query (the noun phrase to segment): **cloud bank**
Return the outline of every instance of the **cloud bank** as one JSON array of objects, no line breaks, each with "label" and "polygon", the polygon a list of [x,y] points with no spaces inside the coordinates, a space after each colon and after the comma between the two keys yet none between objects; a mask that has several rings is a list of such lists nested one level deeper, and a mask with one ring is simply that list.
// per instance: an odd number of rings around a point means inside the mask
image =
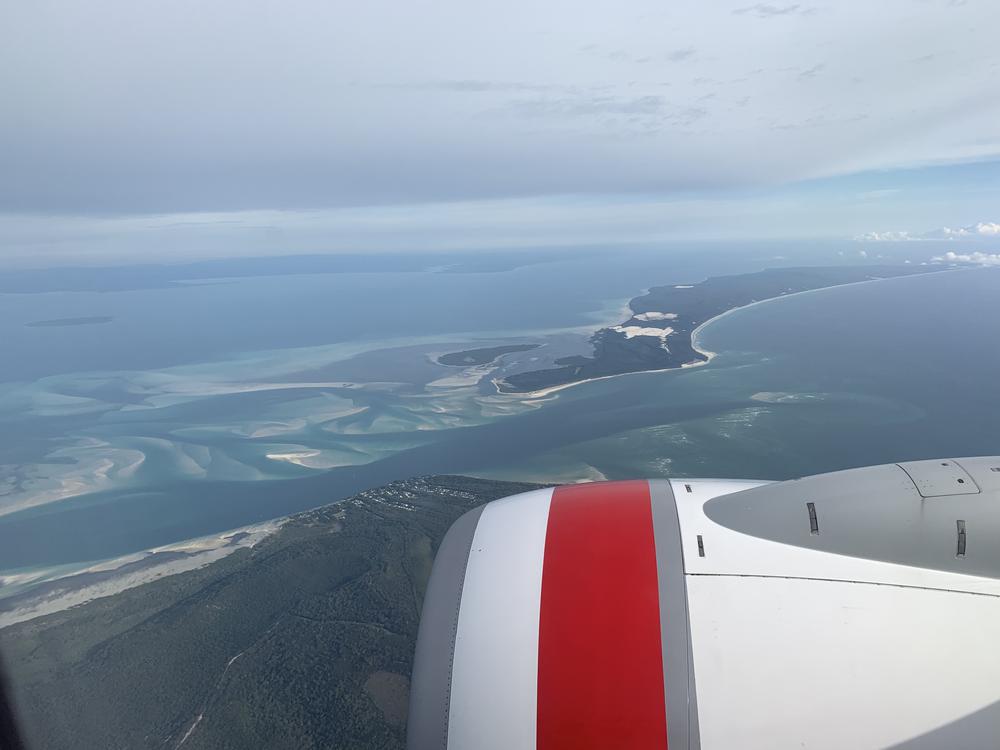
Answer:
[{"label": "cloud bank", "polygon": [[457,0],[422,3],[285,0],[137,3],[132,0],[104,0],[99,8],[76,2],[3,3],[0,9],[0,91],[6,115],[0,121],[0,212],[106,215],[200,211],[294,210],[530,198],[542,195],[640,195],[754,189],[848,173],[1000,157],[994,5],[987,2],[958,4],[935,0],[848,1],[824,4],[631,0],[610,4],[586,0],[490,4]]},{"label": "cloud bank", "polygon": [[974,253],[957,253],[950,251],[943,255],[934,257],[933,260],[939,262],[970,264],[982,266],[1000,266],[1000,254],[996,253],[972,252]]},{"label": "cloud bank", "polygon": [[972,225],[955,228],[946,227],[928,232],[915,234],[908,231],[878,231],[865,233],[854,238],[859,241],[877,242],[884,241],[892,242],[922,240],[979,240],[1000,237],[1000,223],[992,222],[980,222]]}]

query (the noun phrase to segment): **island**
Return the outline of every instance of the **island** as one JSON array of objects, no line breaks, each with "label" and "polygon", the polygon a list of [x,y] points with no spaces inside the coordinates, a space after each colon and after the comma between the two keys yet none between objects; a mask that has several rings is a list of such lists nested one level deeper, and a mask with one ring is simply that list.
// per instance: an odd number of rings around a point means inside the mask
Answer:
[{"label": "island", "polygon": [[[410,672],[421,605],[435,551],[448,528],[466,509],[538,486],[454,476],[434,476],[399,481],[284,520],[276,532],[201,568],[164,577],[82,605],[0,628],[0,648],[29,748],[224,748],[241,749],[272,748],[404,748]],[[0,609],[13,605],[0,598]]]},{"label": "island", "polygon": [[517,373],[493,381],[500,393],[532,394],[539,395],[590,380],[631,373],[676,369],[701,364],[709,360],[709,354],[697,349],[696,332],[706,322],[736,308],[795,293],[898,276],[942,271],[939,267],[901,265],[897,266],[858,266],[774,268],[747,274],[713,277],[697,283],[654,287],[628,303],[632,316],[617,325],[599,329],[592,335],[593,355],[565,357],[557,360],[554,367]]},{"label": "island", "polygon": [[445,354],[437,358],[437,362],[442,365],[464,367],[488,364],[506,354],[527,351],[538,348],[541,344],[519,344],[473,349]]}]

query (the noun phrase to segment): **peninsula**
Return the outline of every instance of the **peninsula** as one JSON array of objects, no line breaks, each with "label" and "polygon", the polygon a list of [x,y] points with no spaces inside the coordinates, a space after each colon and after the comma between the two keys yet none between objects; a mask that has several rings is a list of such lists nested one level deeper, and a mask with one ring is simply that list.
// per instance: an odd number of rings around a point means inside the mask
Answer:
[{"label": "peninsula", "polygon": [[599,329],[592,335],[593,352],[591,356],[572,356],[556,360],[555,367],[518,373],[494,381],[500,393],[534,393],[556,389],[593,379],[631,373],[681,368],[701,364],[709,360],[709,354],[698,350],[694,335],[698,327],[710,320],[731,310],[758,302],[800,292],[891,277],[941,271],[936,267],[900,265],[896,266],[858,266],[774,268],[747,274],[713,277],[697,283],[654,287],[628,303],[633,316],[617,325]]}]

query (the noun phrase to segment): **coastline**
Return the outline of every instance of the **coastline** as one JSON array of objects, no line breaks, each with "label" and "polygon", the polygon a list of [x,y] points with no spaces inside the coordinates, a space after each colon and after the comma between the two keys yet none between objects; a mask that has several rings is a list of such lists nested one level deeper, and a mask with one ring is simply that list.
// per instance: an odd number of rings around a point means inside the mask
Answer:
[{"label": "coastline", "polygon": [[[734,312],[768,302],[773,302],[796,295],[835,289],[842,286],[871,283],[878,281],[888,281],[894,278],[909,278],[909,276],[896,276],[894,277],[876,277],[784,294],[763,299],[743,305],[734,306],[706,320],[694,328],[690,334],[690,344],[693,350],[707,359],[703,361],[694,361],[668,367],[627,372],[605,375],[559,384],[529,392],[517,393],[506,393],[498,391],[506,403],[498,408],[510,410],[517,407],[517,402],[528,402],[552,397],[560,391],[578,385],[598,380],[605,380],[626,375],[634,375],[647,373],[654,374],[699,367],[712,361],[718,354],[708,349],[701,339],[709,325]],[[156,578],[182,571],[177,569],[179,560],[171,560],[164,556],[157,559],[158,569],[152,572]],[[102,590],[96,586],[88,586],[88,591],[81,596],[86,600],[110,595],[106,593],[98,593]],[[10,577],[9,583],[17,585],[22,581],[27,582],[27,578],[18,579],[13,576],[23,576],[23,573],[16,573]],[[928,275],[956,269],[944,267],[928,271],[920,275]],[[321,382],[308,382],[306,387],[320,387],[325,384]],[[538,401],[537,406],[529,404],[529,408],[541,407],[545,402]],[[89,574],[105,571],[85,570],[84,573]],[[957,269],[958,270],[979,271],[979,268]],[[5,583],[3,573],[0,573],[0,584]],[[74,602],[63,604],[60,608],[72,606]],[[143,580],[136,580],[132,585],[138,585]],[[187,562],[196,563],[189,556]],[[496,415],[492,413],[488,418],[492,419]],[[0,606],[0,615],[4,614]],[[289,385],[281,382],[280,386]],[[131,574],[139,571],[131,570]],[[108,581],[101,581],[103,585]],[[484,391],[487,386],[484,382]],[[164,552],[169,550],[162,548]],[[508,399],[513,396],[513,400]],[[505,413],[500,411],[495,413]]]},{"label": "coastline", "polygon": [[714,357],[718,354],[699,347],[698,337],[706,327],[735,312],[745,310],[760,305],[790,298],[832,290],[881,282],[885,282],[960,270],[974,270],[948,267],[930,271],[925,273],[906,276],[877,277],[858,281],[805,290],[767,298],[732,308],[711,318],[698,326],[691,332],[691,339],[692,347],[700,353]]},{"label": "coastline", "polygon": [[23,593],[16,590],[0,599],[0,630],[15,624],[69,609],[98,599],[105,598],[158,579],[199,569],[224,558],[241,549],[252,547],[278,531],[289,518],[286,516],[226,531],[222,533],[186,540],[91,564],[81,569],[65,571],[51,576],[44,571],[0,575],[0,590],[7,586],[16,587],[24,583],[32,583],[34,588]]},{"label": "coastline", "polygon": [[706,360],[685,363],[678,367],[674,367],[646,370],[639,370],[595,377],[556,385],[534,391],[518,393],[504,392],[500,390],[496,379],[491,380],[499,395],[518,398],[520,400],[530,400],[544,397],[562,390],[587,383],[634,375],[674,372],[704,366],[717,356],[717,353],[699,350],[695,347],[697,352],[706,356]]},{"label": "coastline", "polygon": [[[803,295],[842,288],[906,278],[911,276],[890,276],[873,278],[784,294],[733,307],[699,324],[691,333],[691,348],[707,358],[703,361],[695,361],[675,367],[647,370],[641,370],[602,376],[565,383],[534,391],[519,393],[505,393],[501,391],[495,379],[491,381],[499,394],[526,399],[541,398],[569,388],[587,383],[632,375],[673,372],[695,368],[709,364],[719,354],[700,345],[699,338],[706,328],[729,315],[760,305]],[[952,268],[943,268],[916,275],[927,275],[956,270]]]}]

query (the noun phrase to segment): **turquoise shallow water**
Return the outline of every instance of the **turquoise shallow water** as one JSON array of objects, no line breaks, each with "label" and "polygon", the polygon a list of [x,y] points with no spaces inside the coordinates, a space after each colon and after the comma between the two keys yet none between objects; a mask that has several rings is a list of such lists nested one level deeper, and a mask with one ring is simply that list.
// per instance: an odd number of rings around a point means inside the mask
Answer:
[{"label": "turquoise shallow water", "polygon": [[[585,345],[585,332],[650,283],[697,281],[724,263],[651,256],[616,263],[622,274],[604,282],[598,270],[615,266],[614,259],[584,260],[463,279],[460,274],[411,274],[279,279],[286,298],[317,316],[317,306],[333,317],[327,342],[312,321],[284,347],[271,349],[281,333],[266,326],[253,349],[238,335],[231,348],[211,348],[213,322],[196,337],[213,355],[143,351],[132,333],[105,344],[104,360],[127,366],[70,371],[67,353],[54,357],[47,376],[7,382],[0,403],[11,435],[0,449],[14,479],[5,502],[67,497],[0,516],[0,571],[98,560],[247,524],[333,500],[369,486],[416,474],[461,473],[567,481],[580,478],[682,475],[782,478],[860,464],[942,455],[1000,453],[998,425],[1000,354],[989,342],[1000,340],[1000,272],[981,270],[892,280],[801,295],[741,310],[705,328],[701,343],[721,354],[706,367],[668,373],[642,374],[585,384],[535,402],[497,396],[473,373],[434,365],[432,354],[490,340],[537,340],[546,346],[523,356],[550,356]],[[23,295],[33,320],[94,314],[96,300],[41,309],[36,295]],[[358,330],[357,296],[344,291],[363,282],[382,305]],[[566,277],[581,279],[580,289],[554,294],[535,315],[529,306]],[[746,250],[728,259],[731,271],[774,264]],[[248,304],[216,290],[213,305],[254,317]],[[113,324],[59,329],[26,329],[109,337]],[[244,285],[267,291],[264,279],[250,279],[231,294],[252,299]],[[179,331],[164,319],[154,340]]]}]

